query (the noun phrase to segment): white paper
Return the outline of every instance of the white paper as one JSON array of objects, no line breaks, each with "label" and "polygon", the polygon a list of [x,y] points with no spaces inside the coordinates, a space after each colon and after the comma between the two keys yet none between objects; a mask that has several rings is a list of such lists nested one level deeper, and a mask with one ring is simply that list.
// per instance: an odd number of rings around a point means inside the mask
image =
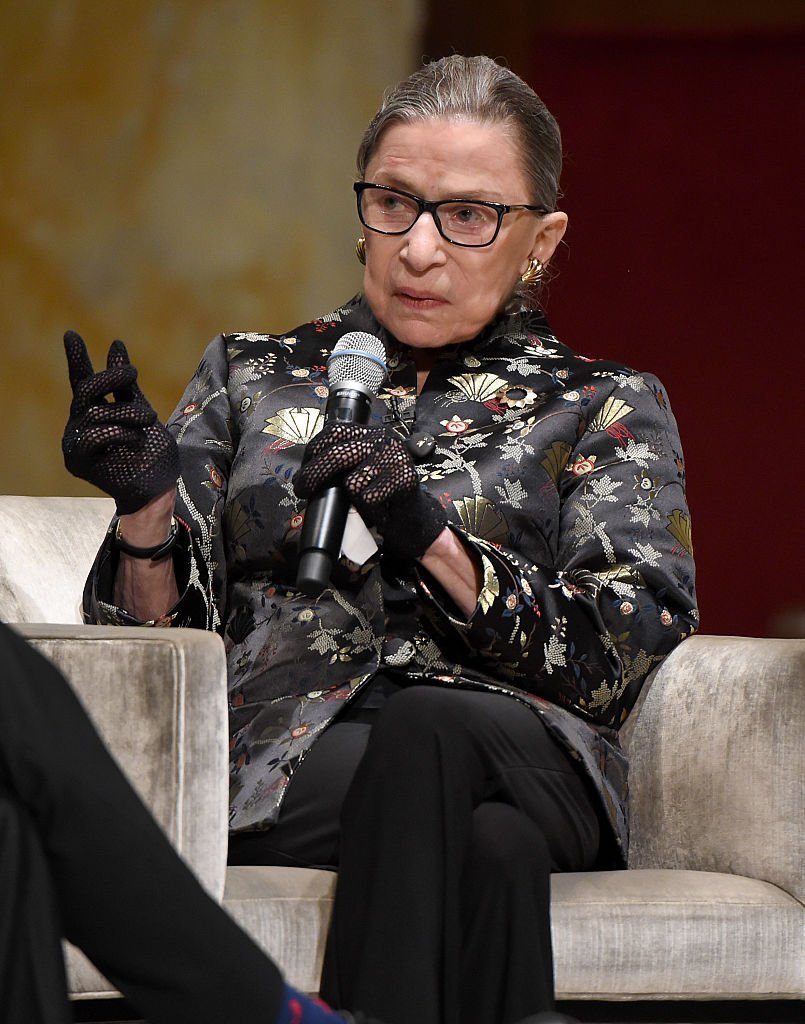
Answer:
[{"label": "white paper", "polygon": [[363,565],[378,549],[378,545],[374,537],[360,515],[354,507],[350,507],[341,546],[341,556],[358,565]]}]

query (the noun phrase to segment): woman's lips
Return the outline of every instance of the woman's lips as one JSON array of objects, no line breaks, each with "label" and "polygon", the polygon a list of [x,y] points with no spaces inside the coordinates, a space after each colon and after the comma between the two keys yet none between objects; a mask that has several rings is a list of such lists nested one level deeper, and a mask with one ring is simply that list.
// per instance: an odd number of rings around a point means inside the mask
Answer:
[{"label": "woman's lips", "polygon": [[446,300],[435,294],[403,288],[395,291],[395,298],[410,308],[415,309],[421,309],[434,308],[438,306],[446,304]]}]

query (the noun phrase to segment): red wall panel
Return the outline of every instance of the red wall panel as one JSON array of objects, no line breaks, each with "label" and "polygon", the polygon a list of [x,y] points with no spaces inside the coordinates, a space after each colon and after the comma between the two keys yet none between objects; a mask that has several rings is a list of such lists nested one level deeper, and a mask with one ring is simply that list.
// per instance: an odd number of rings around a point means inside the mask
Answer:
[{"label": "red wall panel", "polygon": [[803,583],[803,393],[805,389],[802,322],[805,162],[803,155],[803,62],[805,35],[670,36],[550,35],[543,32],[535,39],[529,79],[562,125],[566,158],[563,206],[570,214],[570,227],[546,304],[549,316],[560,338],[582,353],[620,358],[636,368],[655,372],[664,382],[681,429],[685,449],[704,633],[768,635],[780,610],[805,603]]}]

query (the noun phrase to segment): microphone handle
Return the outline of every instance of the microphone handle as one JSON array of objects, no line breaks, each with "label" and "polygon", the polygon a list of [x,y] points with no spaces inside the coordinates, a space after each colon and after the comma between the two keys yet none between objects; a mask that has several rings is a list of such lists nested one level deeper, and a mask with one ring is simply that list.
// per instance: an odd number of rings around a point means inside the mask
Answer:
[{"label": "microphone handle", "polygon": [[[300,538],[296,583],[298,589],[311,596],[317,596],[327,587],[333,566],[339,557],[350,503],[349,495],[338,485],[326,489],[309,500],[306,510]],[[339,421],[366,424],[370,416],[373,393],[363,382],[345,381],[332,390],[325,410],[325,422]]]}]

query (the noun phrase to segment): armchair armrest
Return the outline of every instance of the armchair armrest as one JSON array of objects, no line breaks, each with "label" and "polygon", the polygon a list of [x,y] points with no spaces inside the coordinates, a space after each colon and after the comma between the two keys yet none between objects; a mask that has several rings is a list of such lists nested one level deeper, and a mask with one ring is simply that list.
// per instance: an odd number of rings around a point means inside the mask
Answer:
[{"label": "armchair armrest", "polygon": [[222,898],[225,877],[228,815],[226,667],[223,644],[219,635],[199,630],[40,624],[17,624],[14,628],[63,672],[77,693],[111,753],[173,843],[216,899]]},{"label": "armchair armrest", "polygon": [[691,869],[739,874],[773,883],[803,902],[805,898],[805,861],[802,844],[805,798],[805,641],[697,635],[685,641],[666,660],[645,688],[638,705],[622,731],[622,740],[629,753],[632,820],[630,867]]}]

